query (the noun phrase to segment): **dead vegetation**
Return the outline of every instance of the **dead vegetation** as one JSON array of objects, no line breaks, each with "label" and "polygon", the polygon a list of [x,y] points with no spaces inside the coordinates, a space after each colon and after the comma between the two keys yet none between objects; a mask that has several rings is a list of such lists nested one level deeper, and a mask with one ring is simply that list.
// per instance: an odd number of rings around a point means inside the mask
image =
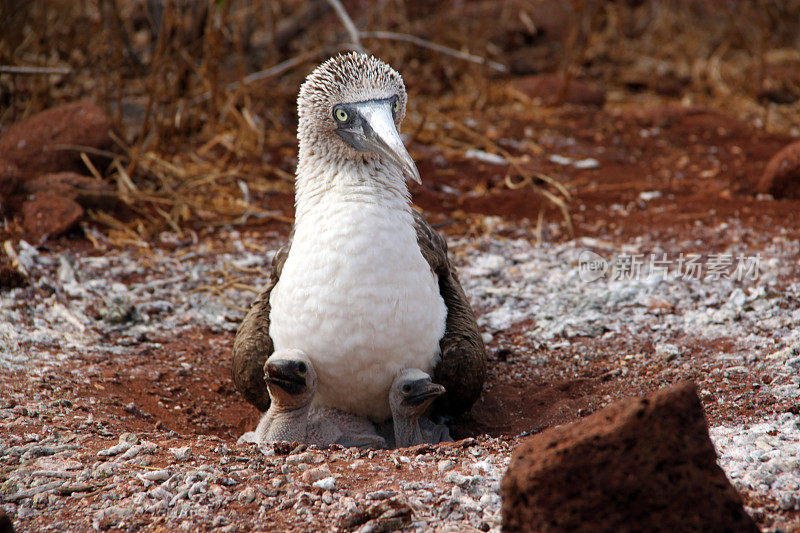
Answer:
[{"label": "dead vegetation", "polygon": [[283,209],[264,207],[270,194],[291,192],[295,159],[295,97],[300,82],[315,64],[340,50],[360,47],[386,59],[404,73],[412,104],[404,129],[410,135],[412,151],[433,145],[448,159],[460,159],[466,149],[478,149],[504,157],[509,162],[505,182],[509,188],[536,187],[569,225],[569,186],[541,172],[538,162],[546,156],[534,138],[506,144],[503,139],[525,122],[555,120],[558,112],[505,82],[510,78],[550,72],[600,83],[610,106],[640,105],[642,100],[714,106],[773,131],[789,131],[799,110],[800,1],[745,0],[712,4],[687,0],[610,2],[575,0],[570,3],[520,0],[430,3],[417,0],[380,2],[324,0],[251,1],[131,0],[6,0],[0,7],[0,123],[6,126],[58,103],[89,96],[103,106],[119,127],[118,153],[106,169],[87,165],[87,172],[113,183],[126,210],[91,212],[112,242],[146,244],[164,229],[181,235],[187,228],[291,218]]}]

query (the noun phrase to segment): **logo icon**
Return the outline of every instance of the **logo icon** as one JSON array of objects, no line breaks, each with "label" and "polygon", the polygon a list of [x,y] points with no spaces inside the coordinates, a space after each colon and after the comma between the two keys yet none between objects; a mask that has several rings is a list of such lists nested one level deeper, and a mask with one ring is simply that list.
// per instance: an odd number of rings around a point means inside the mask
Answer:
[{"label": "logo icon", "polygon": [[609,263],[604,257],[590,250],[583,250],[579,255],[578,261],[579,263],[579,276],[582,281],[588,283],[595,281],[605,276],[609,269]]}]

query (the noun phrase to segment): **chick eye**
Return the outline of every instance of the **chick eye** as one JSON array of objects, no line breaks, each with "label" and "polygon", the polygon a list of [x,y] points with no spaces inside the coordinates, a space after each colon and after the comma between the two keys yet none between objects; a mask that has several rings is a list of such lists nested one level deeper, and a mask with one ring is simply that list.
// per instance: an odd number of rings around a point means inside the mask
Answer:
[{"label": "chick eye", "polygon": [[297,369],[299,374],[304,375],[307,373],[307,367],[305,363],[301,362],[298,365]]},{"label": "chick eye", "polygon": [[402,386],[402,392],[404,393],[408,393],[412,390],[411,389],[410,385],[407,384]]},{"label": "chick eye", "polygon": [[341,108],[338,108],[334,110],[334,116],[338,122],[347,122],[348,118],[349,118],[348,114],[345,110]]}]

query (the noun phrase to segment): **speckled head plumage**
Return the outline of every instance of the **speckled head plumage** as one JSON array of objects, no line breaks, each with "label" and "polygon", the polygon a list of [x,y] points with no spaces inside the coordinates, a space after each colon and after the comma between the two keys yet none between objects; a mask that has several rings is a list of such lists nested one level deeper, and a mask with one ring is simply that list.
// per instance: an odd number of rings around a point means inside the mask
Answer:
[{"label": "speckled head plumage", "polygon": [[353,52],[333,57],[315,69],[302,84],[298,97],[299,176],[309,162],[316,164],[340,165],[355,162],[365,163],[378,159],[400,171],[407,178],[419,182],[419,173],[400,139],[399,129],[406,112],[407,96],[402,77],[386,63],[372,56]]},{"label": "speckled head plumage", "polygon": [[340,103],[353,103],[380,98],[390,98],[395,95],[399,96],[400,108],[394,123],[399,127],[405,115],[407,97],[404,83],[401,75],[386,63],[370,55],[353,52],[332,57],[319,66],[309,75],[301,86],[297,100],[299,121],[299,135],[302,139],[304,133],[310,129],[326,129],[330,132],[337,127],[333,115],[333,106]]}]

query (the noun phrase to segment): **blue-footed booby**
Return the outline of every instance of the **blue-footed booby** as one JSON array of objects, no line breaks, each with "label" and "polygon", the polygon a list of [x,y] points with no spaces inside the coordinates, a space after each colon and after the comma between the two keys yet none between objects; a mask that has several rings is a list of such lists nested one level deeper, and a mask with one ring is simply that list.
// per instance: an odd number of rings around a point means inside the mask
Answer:
[{"label": "blue-footed booby", "polygon": [[476,320],[447,254],[446,242],[411,206],[406,180],[421,181],[418,171],[398,132],[406,111],[407,97],[402,77],[386,63],[365,54],[350,53],[329,59],[310,74],[302,85],[298,97],[298,129],[299,151],[296,179],[295,224],[288,243],[275,254],[269,284],[253,303],[235,338],[232,371],[236,386],[247,400],[264,412],[270,405],[263,374],[263,363],[274,350],[299,349],[310,355],[318,377],[315,405],[336,408],[377,421],[390,418],[389,391],[395,376],[404,369],[417,368],[429,374],[447,390],[434,405],[438,413],[452,417],[469,409],[480,394],[486,371],[485,350]]}]

